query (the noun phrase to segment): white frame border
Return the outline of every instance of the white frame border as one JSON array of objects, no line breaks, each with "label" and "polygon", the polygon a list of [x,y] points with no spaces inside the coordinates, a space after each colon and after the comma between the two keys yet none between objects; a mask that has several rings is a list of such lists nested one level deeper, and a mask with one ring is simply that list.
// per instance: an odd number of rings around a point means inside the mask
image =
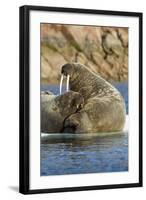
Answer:
[{"label": "white frame border", "polygon": [[[116,16],[108,15],[98,15],[90,14],[70,13],[49,12],[39,11],[30,11],[30,79],[30,145],[30,189],[42,189],[66,187],[74,187],[98,185],[104,185],[138,183],[139,181],[139,135],[138,137],[139,129],[139,62],[139,18],[137,17]],[[127,172],[106,173],[88,174],[70,175],[54,176],[40,177],[40,23],[47,23],[76,24],[85,25],[108,26],[129,27],[129,120],[129,171]],[[132,126],[134,123],[134,127]]]}]

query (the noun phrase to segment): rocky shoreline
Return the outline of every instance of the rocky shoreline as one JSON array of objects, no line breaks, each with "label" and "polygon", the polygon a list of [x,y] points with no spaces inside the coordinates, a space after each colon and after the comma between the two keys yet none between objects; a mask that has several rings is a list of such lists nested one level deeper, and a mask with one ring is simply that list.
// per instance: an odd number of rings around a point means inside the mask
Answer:
[{"label": "rocky shoreline", "polygon": [[79,62],[86,65],[88,67],[94,72],[98,74],[107,80],[113,82],[124,82],[128,80],[128,28],[106,27],[102,27],[67,25],[41,24],[41,84],[58,83],[60,76],[60,70],[62,65],[68,62]]}]

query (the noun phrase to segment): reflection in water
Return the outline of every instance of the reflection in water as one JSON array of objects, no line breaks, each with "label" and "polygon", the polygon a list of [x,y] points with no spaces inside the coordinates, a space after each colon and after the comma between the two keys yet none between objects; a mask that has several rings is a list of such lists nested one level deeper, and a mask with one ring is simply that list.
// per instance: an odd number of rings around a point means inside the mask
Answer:
[{"label": "reflection in water", "polygon": [[[57,134],[47,135],[42,134],[41,141],[41,176],[53,175],[70,174],[91,173],[110,172],[128,171],[128,135],[126,131],[126,133],[108,134],[103,135],[91,134],[84,134],[86,135],[80,134]],[[126,110],[128,114],[128,83],[119,83],[114,85],[120,92],[124,98],[126,105]],[[51,91],[56,94],[59,94],[59,89],[58,85],[41,85],[41,90],[43,91],[47,90]],[[62,92],[66,91],[65,85],[63,85]],[[125,130],[128,130],[128,123]]]},{"label": "reflection in water", "polygon": [[96,134],[54,134],[44,135],[41,138],[41,176],[50,175],[76,174],[85,173],[111,172],[128,171],[128,136],[127,132],[125,133],[121,133],[106,135],[101,136]]}]

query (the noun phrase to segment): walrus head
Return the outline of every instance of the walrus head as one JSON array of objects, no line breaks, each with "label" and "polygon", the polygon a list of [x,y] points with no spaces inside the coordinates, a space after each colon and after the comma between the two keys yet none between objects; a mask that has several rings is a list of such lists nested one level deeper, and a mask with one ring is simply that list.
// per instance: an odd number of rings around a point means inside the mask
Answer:
[{"label": "walrus head", "polygon": [[66,91],[69,91],[70,82],[72,83],[77,77],[78,76],[78,72],[77,67],[78,69],[78,63],[68,63],[64,65],[63,64],[61,71],[60,87],[60,94],[62,94],[62,85],[64,77],[68,78],[67,79],[66,87]]},{"label": "walrus head", "polygon": [[56,97],[55,100],[56,104],[58,107],[62,116],[66,117],[71,115],[72,114],[76,112],[82,108],[84,103],[84,99],[82,95],[80,93],[72,91],[69,91],[65,93]]},{"label": "walrus head", "polygon": [[76,63],[68,63],[64,65],[63,65],[61,70],[61,74],[65,76],[65,77],[69,76],[70,77],[70,81],[72,81],[76,79],[79,74],[79,69],[84,66],[80,65],[82,64]]},{"label": "walrus head", "polygon": [[70,87],[70,90],[75,91],[81,93],[83,96],[85,101],[86,98],[87,100],[87,96],[89,96],[95,91],[94,86],[95,85],[97,84],[97,76],[90,71],[85,65],[78,63],[68,63],[62,66],[61,75],[62,73],[60,84],[60,95],[61,93],[62,89],[62,84],[64,76],[67,77],[67,82],[66,91],[68,91]]},{"label": "walrus head", "polygon": [[68,63],[64,65],[63,64],[61,71],[61,75],[62,73],[65,77],[66,76],[68,75],[72,78],[74,71],[74,64]]},{"label": "walrus head", "polygon": [[[79,90],[77,88],[80,81],[81,83],[82,76],[83,74],[83,77],[85,72],[82,72],[86,69],[85,68],[82,64],[78,63],[68,63],[64,65],[63,64],[61,71],[62,77],[61,75],[60,86],[60,93],[61,95],[62,88],[62,84],[64,77],[67,77],[67,82],[66,91],[70,90],[69,89],[69,88],[74,91],[79,92]],[[75,88],[74,86],[75,84]]]},{"label": "walrus head", "polygon": [[85,73],[89,73],[90,70],[90,73],[93,73],[89,68],[84,65],[80,63],[74,62],[71,63],[67,63],[63,65],[61,70],[61,74],[67,77],[69,75],[71,80],[72,80],[76,79],[79,75],[82,76],[84,72]]},{"label": "walrus head", "polygon": [[47,133],[58,133],[62,130],[64,121],[67,118],[71,115],[75,113],[80,110],[83,106],[84,102],[84,98],[83,97],[80,93],[72,91],[69,91],[61,95],[51,95],[45,92],[41,93],[41,131]]}]

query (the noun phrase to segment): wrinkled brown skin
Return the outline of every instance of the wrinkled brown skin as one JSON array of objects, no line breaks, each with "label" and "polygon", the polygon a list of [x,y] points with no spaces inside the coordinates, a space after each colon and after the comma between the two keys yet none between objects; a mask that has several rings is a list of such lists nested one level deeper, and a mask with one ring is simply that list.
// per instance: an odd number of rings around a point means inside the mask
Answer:
[{"label": "wrinkled brown skin", "polygon": [[126,115],[125,104],[123,98],[116,88],[115,88],[109,83],[105,80],[99,76],[90,71],[87,67],[78,63],[69,63],[62,66],[62,72],[65,76],[70,75],[70,88],[72,91],[79,92],[84,98],[84,106],[82,109],[65,120],[64,127],[64,132],[73,133],[86,133],[107,132],[112,132],[121,131],[124,127]]},{"label": "wrinkled brown skin", "polygon": [[82,105],[84,102],[84,100],[81,94],[80,94],[76,92],[70,91],[58,96],[57,96],[49,92],[42,92],[41,95],[41,132],[46,133],[59,133],[62,131],[63,127],[64,120],[72,114],[79,110]]}]

